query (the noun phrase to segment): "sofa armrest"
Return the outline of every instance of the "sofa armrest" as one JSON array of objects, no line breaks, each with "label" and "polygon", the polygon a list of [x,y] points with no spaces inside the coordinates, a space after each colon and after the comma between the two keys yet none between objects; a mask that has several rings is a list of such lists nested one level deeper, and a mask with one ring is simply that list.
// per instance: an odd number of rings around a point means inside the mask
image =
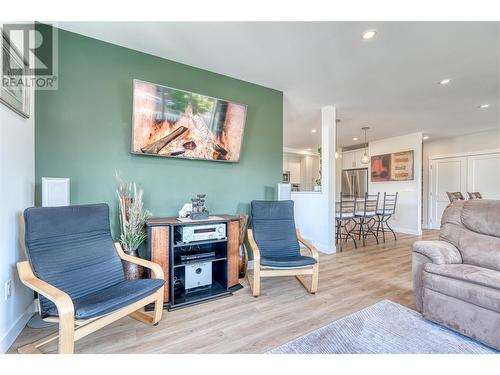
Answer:
[{"label": "sofa armrest", "polygon": [[444,241],[416,241],[412,246],[412,263],[413,285],[415,296],[416,309],[421,312],[423,304],[423,288],[422,275],[425,264],[429,263],[438,264],[458,264],[462,263],[462,258],[460,253],[456,247],[449,243]]},{"label": "sofa armrest", "polygon": [[462,264],[462,258],[460,253],[458,249],[453,245],[447,242],[443,241],[435,240],[437,241],[416,241],[412,246],[412,252],[420,254],[429,259],[429,262],[436,264]]}]

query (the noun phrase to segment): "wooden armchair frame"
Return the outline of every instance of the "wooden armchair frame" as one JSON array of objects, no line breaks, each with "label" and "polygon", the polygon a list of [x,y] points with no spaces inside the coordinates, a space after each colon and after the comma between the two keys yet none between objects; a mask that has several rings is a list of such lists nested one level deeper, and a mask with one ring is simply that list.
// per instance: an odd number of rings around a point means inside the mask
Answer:
[{"label": "wooden armchair frame", "polygon": [[[261,277],[295,276],[298,280],[311,294],[315,294],[318,288],[319,270],[319,254],[316,248],[302,237],[298,229],[296,229],[297,240],[304,245],[310,252],[312,256],[316,261],[316,264],[307,267],[295,268],[271,268],[266,267],[262,268],[260,262],[260,251],[257,244],[254,239],[252,230],[248,229],[248,240],[253,256],[253,270],[247,270],[247,277],[253,296],[257,298],[260,294],[261,287]],[[306,280],[305,276],[311,276],[310,281]]]},{"label": "wooden armchair frame", "polygon": [[[127,306],[108,314],[95,318],[83,320],[75,320],[73,303],[69,295],[35,276],[28,261],[16,263],[20,279],[23,284],[50,300],[57,306],[59,317],[49,317],[43,320],[59,322],[59,331],[30,344],[18,348],[18,353],[29,354],[43,354],[38,348],[59,338],[58,349],[59,354],[72,354],[74,350],[74,342],[127,315],[146,324],[157,325],[161,319],[163,310],[163,303],[164,285],[152,294]],[[155,263],[128,255],[124,252],[120,244],[116,241],[115,246],[119,257],[123,260],[140,265],[151,270],[151,277],[164,280],[164,274],[162,268]],[[155,303],[153,315],[146,314],[141,309],[150,303]]]}]

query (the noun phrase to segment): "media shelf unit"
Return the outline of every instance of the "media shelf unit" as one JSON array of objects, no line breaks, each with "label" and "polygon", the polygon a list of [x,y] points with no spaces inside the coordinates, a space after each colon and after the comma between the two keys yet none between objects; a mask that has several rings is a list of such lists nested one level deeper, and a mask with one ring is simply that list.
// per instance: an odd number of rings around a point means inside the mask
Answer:
[{"label": "media shelf unit", "polygon": [[[171,310],[181,308],[232,295],[232,292],[242,287],[239,283],[239,216],[227,215],[215,215],[221,219],[213,220],[201,220],[186,222],[181,222],[175,218],[152,218],[147,221],[147,240],[146,244],[147,258],[160,265],[164,271],[165,277],[164,308]],[[222,223],[226,226],[226,239],[205,240],[187,243],[180,242],[176,228],[188,225],[194,225],[215,224]],[[211,267],[211,285],[192,289],[187,292],[183,285],[178,280],[182,280],[187,266],[207,264]],[[208,258],[183,261],[180,255],[201,254],[214,254]]]}]

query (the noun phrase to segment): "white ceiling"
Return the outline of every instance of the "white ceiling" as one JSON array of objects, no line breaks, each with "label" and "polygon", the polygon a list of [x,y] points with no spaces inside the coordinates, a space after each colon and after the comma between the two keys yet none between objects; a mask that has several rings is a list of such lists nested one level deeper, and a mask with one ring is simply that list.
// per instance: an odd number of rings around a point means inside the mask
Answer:
[{"label": "white ceiling", "polygon": [[[373,140],[420,131],[430,136],[430,140],[450,135],[470,133],[500,127],[500,23],[454,22],[305,22],[271,23],[249,22],[242,23],[122,22],[60,22],[61,28],[197,67],[283,91],[284,95],[284,146],[292,148],[316,147],[320,141],[320,107],[331,104],[337,105],[338,117],[342,120],[339,129],[340,146],[348,146],[363,141],[361,127],[370,125],[369,139]],[[362,31],[375,28],[378,33],[374,39],[367,41],[361,39]],[[447,85],[438,85],[439,80],[450,77],[453,81]],[[489,109],[478,110],[478,104],[489,103]],[[360,141],[354,142],[352,137],[359,137]],[[311,129],[318,129],[318,133],[312,134]]]}]

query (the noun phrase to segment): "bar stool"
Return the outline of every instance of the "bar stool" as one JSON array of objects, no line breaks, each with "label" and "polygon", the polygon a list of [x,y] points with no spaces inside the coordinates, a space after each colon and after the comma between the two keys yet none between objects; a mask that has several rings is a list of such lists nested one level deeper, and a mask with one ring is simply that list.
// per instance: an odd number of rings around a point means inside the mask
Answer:
[{"label": "bar stool", "polygon": [[357,248],[357,244],[354,236],[352,233],[353,228],[349,228],[349,224],[352,223],[354,217],[356,204],[356,198],[350,199],[345,199],[341,192],[340,197],[340,202],[337,202],[336,217],[336,244],[339,244],[339,249],[342,253],[342,242],[343,240],[346,244],[348,239],[352,239],[354,243],[355,248]]},{"label": "bar stool", "polygon": [[364,201],[362,203],[362,209],[356,208],[354,218],[355,224],[355,228],[352,230],[358,235],[358,239],[362,239],[363,243],[363,246],[365,246],[365,241],[368,235],[372,234],[376,241],[378,246],[379,243],[378,238],[373,229],[373,228],[376,223],[376,211],[377,211],[380,193],[369,195],[371,194],[365,193]]},{"label": "bar stool", "polygon": [[381,230],[384,244],[385,242],[385,232],[391,232],[393,235],[395,240],[397,240],[396,234],[390,226],[389,227],[388,221],[395,212],[397,200],[398,193],[392,194],[387,194],[385,191],[383,201],[382,208],[377,210],[377,227],[376,232],[378,238],[379,230]]}]

